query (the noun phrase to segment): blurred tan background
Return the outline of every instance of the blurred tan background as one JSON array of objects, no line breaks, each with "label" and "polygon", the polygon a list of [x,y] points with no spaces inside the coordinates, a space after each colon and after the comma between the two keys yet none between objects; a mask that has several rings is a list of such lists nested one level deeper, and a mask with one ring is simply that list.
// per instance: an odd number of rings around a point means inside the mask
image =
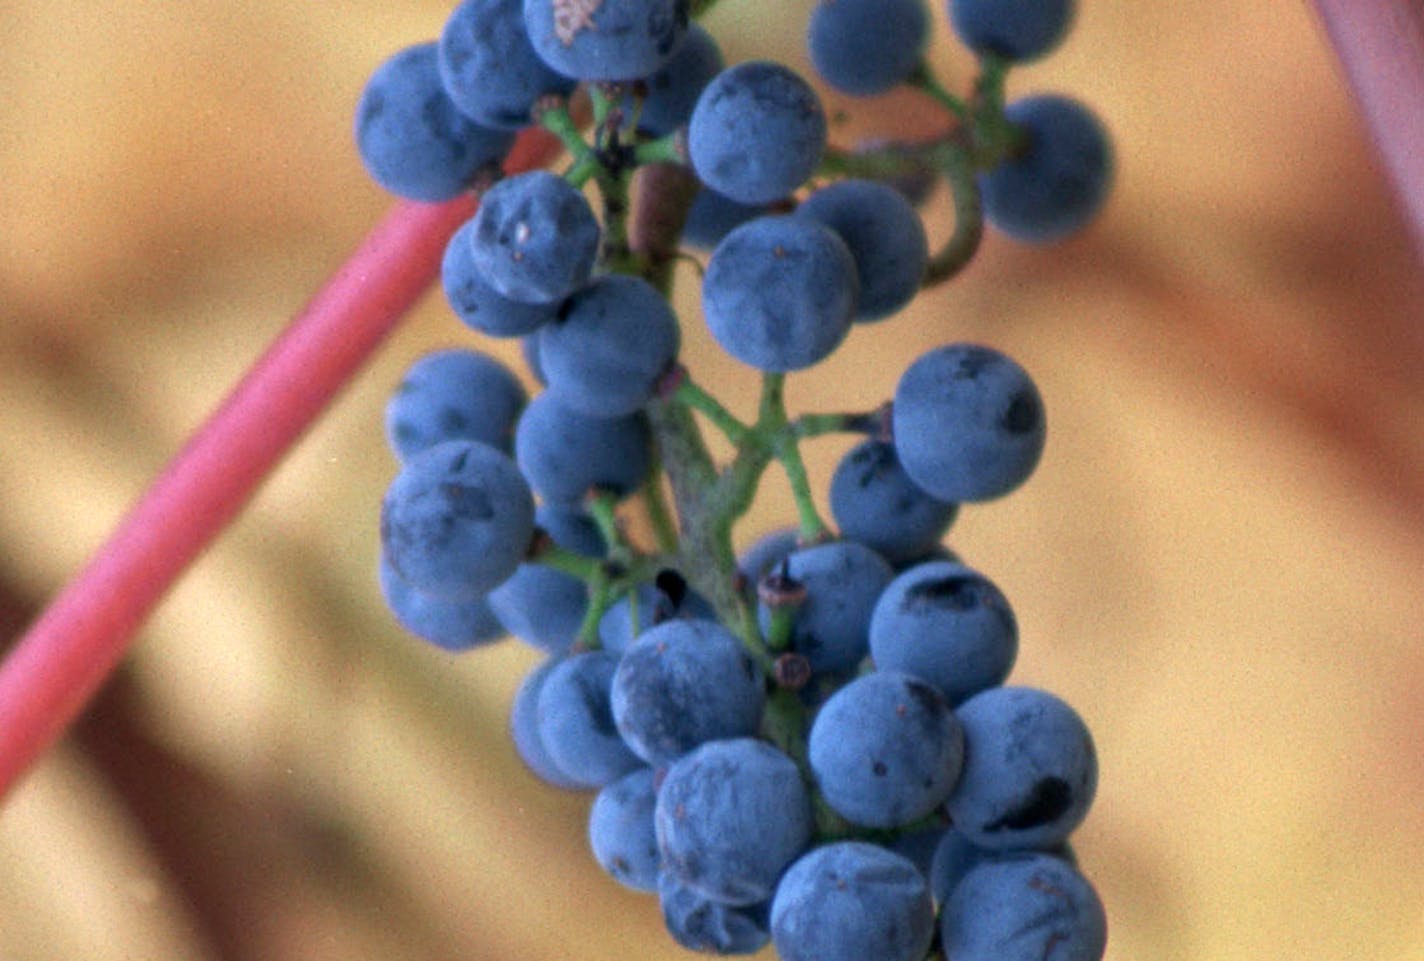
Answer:
[{"label": "blurred tan background", "polygon": [[[878,403],[918,352],[942,340],[981,339],[1016,355],[1040,382],[1050,412],[1050,446],[1035,479],[1012,498],[964,511],[950,542],[1010,595],[1023,629],[1017,680],[1059,691],[1094,727],[1102,760],[1101,792],[1076,847],[1108,906],[1113,959],[1424,959],[1424,308],[1419,271],[1307,4],[1221,0],[1176,4],[1086,0],[1066,48],[1013,78],[1011,90],[1065,89],[1094,104],[1115,134],[1120,173],[1108,212],[1087,235],[1054,249],[1021,248],[993,236],[965,275],[890,322],[862,330],[819,372],[792,380],[791,403],[808,410]],[[454,659],[422,648],[391,625],[374,585],[376,507],[393,470],[380,434],[383,399],[413,357],[437,346],[475,344],[433,295],[269,482],[240,521],[174,590],[99,703],[0,809],[0,960],[176,960],[686,958],[661,932],[656,904],[603,878],[585,850],[586,799],[545,788],[522,770],[504,734],[509,697],[534,655],[513,643]],[[436,34],[450,5],[416,0],[329,5],[240,0],[103,4],[6,0],[0,75],[0,648],[80,564],[189,432],[390,204],[363,174],[350,143],[350,114],[365,76],[391,51]],[[799,32],[812,3],[725,0],[710,21],[731,60],[776,55],[805,68]],[[936,122],[919,98],[830,102],[851,116],[833,136],[925,130]],[[714,348],[685,297],[689,366],[704,379],[743,383]],[[774,471],[748,537],[791,516]],[[970,69],[941,23],[934,56],[961,89]],[[812,472],[824,482],[845,444],[832,438],[809,449]],[[936,237],[948,230],[942,202],[928,216]]]}]

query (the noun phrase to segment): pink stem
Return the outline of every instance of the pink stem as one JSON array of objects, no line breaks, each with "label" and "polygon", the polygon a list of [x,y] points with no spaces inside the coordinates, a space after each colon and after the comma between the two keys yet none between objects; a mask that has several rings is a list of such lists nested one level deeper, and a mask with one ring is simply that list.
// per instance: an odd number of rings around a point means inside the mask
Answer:
[{"label": "pink stem", "polygon": [[1358,104],[1394,186],[1415,241],[1417,254],[1424,258],[1424,5],[1417,0],[1315,0],[1315,5],[1351,85]]},{"label": "pink stem", "polygon": [[[447,239],[475,210],[475,199],[466,195],[439,206],[401,202],[287,328],[167,467],[107,542],[34,623],[0,667],[0,798],[63,732],[119,663],[137,630],[174,581],[245,504],[258,485],[434,281]],[[548,134],[532,129],[520,137],[504,165],[511,172],[531,169],[552,159],[558,145]]]}]

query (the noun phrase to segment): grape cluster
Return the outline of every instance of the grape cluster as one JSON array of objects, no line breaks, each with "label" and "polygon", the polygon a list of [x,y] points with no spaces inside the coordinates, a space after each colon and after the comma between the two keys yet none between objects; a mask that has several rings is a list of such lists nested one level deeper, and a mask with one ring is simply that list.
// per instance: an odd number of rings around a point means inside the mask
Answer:
[{"label": "grape cluster", "polygon": [[[532,396],[503,364],[471,348],[442,351],[417,361],[387,405],[386,435],[401,466],[381,505],[380,587],[397,620],[413,634],[455,652],[514,635],[545,654],[514,695],[509,734],[531,772],[558,788],[595,792],[587,825],[593,857],[620,884],[657,895],[670,936],[690,950],[749,954],[771,942],[785,961],[1028,961],[1096,961],[1105,950],[1105,911],[1068,847],[1097,790],[1095,745],[1079,714],[1048,691],[1005,684],[1018,654],[1018,623],[1001,589],[943,545],[961,507],[1015,491],[1036,469],[1047,433],[1043,399],[1026,370],[991,346],[950,342],[915,359],[884,406],[863,412],[788,414],[785,375],[816,365],[840,347],[853,325],[892,319],[923,288],[949,279],[972,258],[984,220],[1014,237],[1047,242],[1081,229],[1101,208],[1111,177],[1111,151],[1103,127],[1084,106],[1060,94],[1005,101],[1005,73],[1057,45],[1072,18],[1069,0],[949,0],[949,21],[980,64],[972,94],[961,98],[940,86],[923,55],[932,21],[923,0],[820,0],[807,24],[810,59],[825,84],[856,97],[914,85],[953,120],[949,134],[924,142],[833,147],[817,90],[785,65],[757,59],[727,67],[715,40],[694,21],[713,0],[463,0],[436,41],[400,52],[373,74],[357,110],[356,141],[372,176],[396,194],[426,202],[478,190],[478,213],[452,236],[442,264],[443,289],[458,320],[485,337],[522,339],[539,392]],[[702,317],[717,344],[763,377],[755,421],[740,420],[680,364],[681,324],[668,299],[676,260],[709,250],[701,277]],[[785,470],[798,518],[735,555],[732,537],[772,463]],[[569,155],[565,169],[501,175],[496,165],[517,130],[535,124],[557,136]],[[834,432],[857,436],[828,482],[833,525],[820,516],[799,445]],[[933,250],[917,209],[937,177],[948,181],[955,208],[954,234]],[[723,433],[736,454],[717,465],[703,439],[707,428]]]}]

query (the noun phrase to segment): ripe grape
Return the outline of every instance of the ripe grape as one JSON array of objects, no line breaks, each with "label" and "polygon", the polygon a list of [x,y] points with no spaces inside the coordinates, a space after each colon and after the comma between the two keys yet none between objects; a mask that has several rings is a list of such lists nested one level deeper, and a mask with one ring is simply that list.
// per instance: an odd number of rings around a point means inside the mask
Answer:
[{"label": "ripe grape", "polygon": [[473,262],[489,285],[509,299],[536,305],[561,301],[588,281],[602,232],[585,196],[561,177],[539,169],[507,178],[486,190],[473,220],[470,237]]},{"label": "ripe grape", "polygon": [[808,179],[820,161],[827,139],[827,122],[819,100],[813,89],[796,73],[779,64],[767,61],[749,61],[724,70],[710,82],[699,97],[688,126],[688,148],[693,166],[705,185],[743,204],[768,203],[788,195]]},{"label": "ripe grape", "polygon": [[936,348],[918,358],[903,374],[896,389],[893,411],[894,445],[901,464],[914,483],[932,496],[947,501],[980,501],[1002,496],[1023,483],[1037,464],[1046,438],[1043,405],[1037,388],[1020,365],[998,351],[974,344],[952,344]]},{"label": "ripe grape", "polygon": [[1006,118],[1021,130],[1024,146],[998,166],[979,177],[985,216],[990,224],[1017,240],[1036,243],[1058,241],[1082,228],[1097,215],[1107,197],[1113,170],[1111,145],[1104,127],[1088,108],[1071,98],[1055,95],[1040,95],[1016,101],[1006,107]]},{"label": "ripe grape", "polygon": [[534,505],[528,484],[510,459],[493,447],[474,441],[450,441],[427,449],[409,460],[387,490],[381,509],[381,540],[385,554],[395,572],[417,591],[450,599],[466,599],[485,594],[513,574],[528,548],[533,530]]},{"label": "ripe grape", "polygon": [[481,170],[502,158],[512,143],[514,134],[481,126],[458,111],[440,84],[435,43],[425,43],[406,48],[389,58],[369,77],[356,110],[355,137],[361,160],[374,180],[390,192],[415,201],[438,202],[451,199],[467,189]]},{"label": "ripe grape", "polygon": [[574,90],[575,82],[549,69],[533,48],[524,24],[521,0],[463,0],[448,17],[438,42],[438,64],[444,88],[459,110],[478,122],[494,128],[517,130],[531,123],[530,108],[539,97],[547,94],[566,95]]},{"label": "ripe grape", "polygon": [[812,12],[807,33],[807,44],[811,61],[822,78],[835,89],[853,96],[870,96],[884,93],[906,80],[917,65],[929,35],[930,19],[923,0],[822,0]]},{"label": "ripe grape", "polygon": [[702,283],[703,316],[715,340],[733,357],[759,370],[777,372],[799,370],[823,360],[846,338],[854,315],[859,289],[854,260],[843,241],[832,230],[813,220],[789,215],[757,217],[732,231],[716,246]]}]

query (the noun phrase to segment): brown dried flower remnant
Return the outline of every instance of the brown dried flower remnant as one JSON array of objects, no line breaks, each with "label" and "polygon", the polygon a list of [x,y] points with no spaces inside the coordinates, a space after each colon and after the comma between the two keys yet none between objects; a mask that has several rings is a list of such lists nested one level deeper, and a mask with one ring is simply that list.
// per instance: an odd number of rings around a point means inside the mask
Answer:
[{"label": "brown dried flower remnant", "polygon": [[560,42],[566,47],[571,46],[580,30],[594,29],[592,17],[602,4],[603,0],[553,0],[555,32]]}]

